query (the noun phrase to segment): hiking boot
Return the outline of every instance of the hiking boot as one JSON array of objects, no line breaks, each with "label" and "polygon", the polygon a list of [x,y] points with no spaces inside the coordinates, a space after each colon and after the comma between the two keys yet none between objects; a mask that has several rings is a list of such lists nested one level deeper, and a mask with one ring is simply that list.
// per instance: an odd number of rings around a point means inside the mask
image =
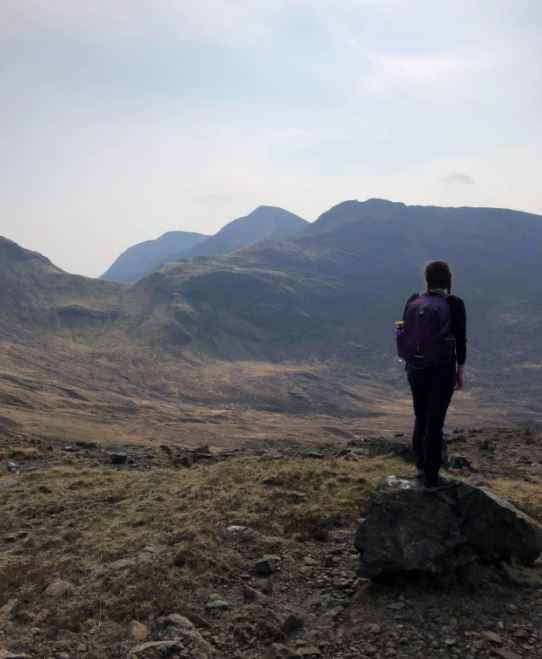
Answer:
[{"label": "hiking boot", "polygon": [[426,481],[424,484],[424,490],[427,492],[432,493],[451,488],[456,485],[456,481],[445,478],[439,475],[435,481]]}]

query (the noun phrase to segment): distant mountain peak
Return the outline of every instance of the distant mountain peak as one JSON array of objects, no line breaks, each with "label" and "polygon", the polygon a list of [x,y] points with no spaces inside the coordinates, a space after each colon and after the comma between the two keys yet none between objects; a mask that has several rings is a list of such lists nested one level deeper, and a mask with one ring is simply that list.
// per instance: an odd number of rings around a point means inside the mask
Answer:
[{"label": "distant mountain peak", "polygon": [[306,220],[284,209],[274,206],[261,205],[247,215],[236,219],[227,224],[212,237],[198,245],[190,251],[189,256],[208,256],[227,253],[250,244],[256,243],[264,239],[275,239],[284,238],[296,233],[309,224]]}]

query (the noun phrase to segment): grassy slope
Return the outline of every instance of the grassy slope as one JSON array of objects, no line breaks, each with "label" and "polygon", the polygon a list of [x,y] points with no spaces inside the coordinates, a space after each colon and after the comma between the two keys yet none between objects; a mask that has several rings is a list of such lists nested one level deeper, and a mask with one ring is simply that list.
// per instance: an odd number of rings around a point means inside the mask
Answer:
[{"label": "grassy slope", "polygon": [[[408,470],[398,458],[380,457],[361,461],[289,459],[265,462],[253,457],[240,457],[207,467],[190,470],[168,469],[165,458],[148,471],[69,466],[59,466],[27,473],[10,486],[0,490],[0,525],[4,539],[0,551],[0,625],[5,614],[13,621],[12,636],[27,639],[24,647],[45,653],[37,641],[28,640],[28,629],[39,627],[48,639],[63,639],[73,649],[73,638],[86,638],[86,656],[99,657],[107,647],[108,657],[125,656],[128,624],[133,618],[148,623],[164,613],[193,611],[202,612],[211,593],[218,591],[236,606],[230,620],[244,621],[254,617],[254,606],[243,601],[239,590],[251,562],[267,553],[277,554],[294,570],[300,569],[292,559],[317,545],[325,547],[328,531],[344,526],[349,538],[370,492],[383,476]],[[542,494],[539,486],[499,478],[491,484],[541,521],[542,517]],[[227,538],[223,532],[229,524],[247,525],[260,533],[256,543],[239,543]],[[59,579],[69,582],[72,587],[61,599],[46,595],[46,586]],[[29,447],[9,454],[13,459],[35,459],[40,451]],[[263,484],[271,476],[281,485]],[[126,559],[124,568],[115,562]]]}]

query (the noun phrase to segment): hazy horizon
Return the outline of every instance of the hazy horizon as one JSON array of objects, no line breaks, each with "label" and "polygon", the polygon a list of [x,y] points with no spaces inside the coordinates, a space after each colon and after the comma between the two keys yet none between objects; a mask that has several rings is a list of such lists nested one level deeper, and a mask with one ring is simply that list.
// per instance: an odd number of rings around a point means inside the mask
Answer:
[{"label": "hazy horizon", "polygon": [[212,234],[226,223],[262,205],[280,206],[310,221],[340,201],[376,197],[422,205],[502,207],[542,214],[542,134],[540,118],[542,107],[542,6],[534,0],[450,1],[340,0],[332,5],[321,0],[188,0],[178,3],[171,0],[114,0],[85,6],[65,0],[52,0],[46,7],[38,0],[6,0],[0,9],[3,103],[0,135],[3,145],[0,234],[42,253],[66,271],[98,277],[127,247],[177,229]]}]

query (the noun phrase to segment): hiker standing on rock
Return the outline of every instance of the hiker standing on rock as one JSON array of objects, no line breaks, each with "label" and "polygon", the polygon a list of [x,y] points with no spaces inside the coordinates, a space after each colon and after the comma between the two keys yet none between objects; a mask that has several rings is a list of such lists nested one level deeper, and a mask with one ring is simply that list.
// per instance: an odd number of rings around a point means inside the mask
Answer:
[{"label": "hiker standing on rock", "polygon": [[415,421],[412,439],[413,448],[416,458],[417,471],[416,478],[423,479],[425,490],[433,492],[450,487],[455,483],[440,476],[443,438],[442,433],[446,413],[454,391],[462,389],[464,382],[464,367],[466,356],[466,314],[463,300],[451,294],[452,275],[448,264],[443,261],[432,261],[425,268],[426,291],[412,295],[406,303],[402,321],[396,322],[396,337],[399,356],[405,360],[408,380],[412,392]]}]

